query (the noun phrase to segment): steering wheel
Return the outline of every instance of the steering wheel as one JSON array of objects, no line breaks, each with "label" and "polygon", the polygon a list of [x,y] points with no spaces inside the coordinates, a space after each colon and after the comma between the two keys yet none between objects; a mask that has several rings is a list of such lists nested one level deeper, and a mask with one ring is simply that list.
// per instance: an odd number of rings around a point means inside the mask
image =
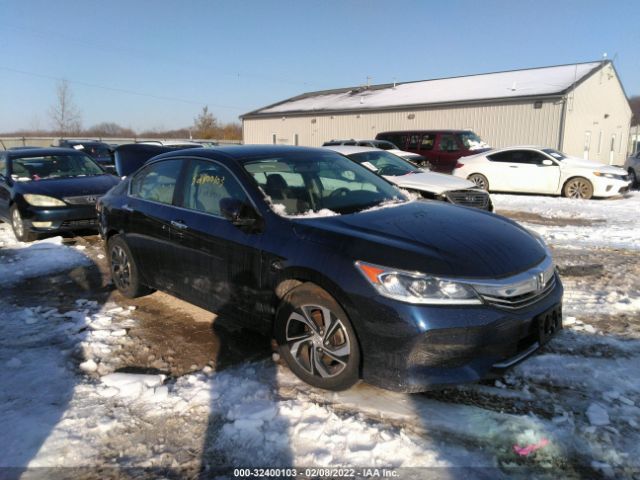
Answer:
[{"label": "steering wheel", "polygon": [[333,191],[329,194],[329,198],[335,197],[348,195],[350,192],[349,188],[344,187],[340,187]]}]

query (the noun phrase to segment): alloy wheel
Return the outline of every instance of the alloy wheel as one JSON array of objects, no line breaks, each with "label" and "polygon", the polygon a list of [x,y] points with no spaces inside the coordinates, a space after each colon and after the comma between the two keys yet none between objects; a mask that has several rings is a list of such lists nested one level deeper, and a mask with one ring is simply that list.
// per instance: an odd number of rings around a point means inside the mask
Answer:
[{"label": "alloy wheel", "polygon": [[16,235],[17,239],[22,239],[24,235],[24,227],[22,219],[19,212],[17,208],[13,210],[12,219],[12,225]]},{"label": "alloy wheel", "polygon": [[591,187],[586,180],[577,179],[570,182],[567,186],[567,193],[569,198],[580,199],[585,199],[590,198]]},{"label": "alloy wheel", "polygon": [[481,175],[476,174],[469,176],[468,179],[469,180],[475,184],[475,185],[483,190],[488,190],[488,183],[487,179],[483,176]]},{"label": "alloy wheel", "polygon": [[347,365],[351,351],[351,345],[348,333],[342,321],[338,318],[326,307],[313,305],[305,305],[291,312],[286,325],[286,339],[291,355],[298,365],[311,375],[327,378],[332,378],[343,372]]},{"label": "alloy wheel", "polygon": [[131,266],[126,253],[119,245],[114,245],[111,251],[111,270],[113,279],[119,289],[126,290],[131,284]]}]

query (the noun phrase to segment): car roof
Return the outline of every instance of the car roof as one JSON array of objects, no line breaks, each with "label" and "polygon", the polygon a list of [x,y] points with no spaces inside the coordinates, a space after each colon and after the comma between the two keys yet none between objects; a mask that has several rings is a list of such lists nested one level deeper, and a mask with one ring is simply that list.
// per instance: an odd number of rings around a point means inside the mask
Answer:
[{"label": "car roof", "polygon": [[335,151],[344,155],[348,155],[358,153],[369,152],[373,151],[378,152],[385,151],[380,149],[372,147],[355,146],[335,145],[328,146],[322,146],[323,149],[331,150]]},{"label": "car roof", "polygon": [[283,155],[289,155],[296,152],[303,153],[323,153],[327,151],[327,148],[319,148],[281,145],[236,145],[234,146],[222,146],[214,148],[196,148],[185,150],[177,150],[158,155],[154,159],[168,158],[187,155],[193,157],[200,157],[212,159],[217,159],[224,157],[235,160],[242,160],[249,159],[253,157],[259,157]]},{"label": "car roof", "polygon": [[49,155],[53,155],[62,153],[67,154],[86,155],[76,149],[71,148],[57,147],[44,147],[42,148],[29,148],[17,150],[9,150],[6,152],[9,158],[18,157],[35,157]]}]

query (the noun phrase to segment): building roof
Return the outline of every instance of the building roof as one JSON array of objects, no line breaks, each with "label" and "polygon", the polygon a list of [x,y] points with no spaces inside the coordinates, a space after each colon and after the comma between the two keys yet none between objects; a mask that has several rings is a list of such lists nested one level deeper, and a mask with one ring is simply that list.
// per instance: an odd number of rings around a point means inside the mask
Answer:
[{"label": "building roof", "polygon": [[241,117],[268,116],[296,113],[353,111],[362,110],[380,110],[433,104],[454,103],[524,97],[561,95],[610,61],[593,62],[481,74],[475,75],[360,87],[355,87],[306,93],[248,113]]}]

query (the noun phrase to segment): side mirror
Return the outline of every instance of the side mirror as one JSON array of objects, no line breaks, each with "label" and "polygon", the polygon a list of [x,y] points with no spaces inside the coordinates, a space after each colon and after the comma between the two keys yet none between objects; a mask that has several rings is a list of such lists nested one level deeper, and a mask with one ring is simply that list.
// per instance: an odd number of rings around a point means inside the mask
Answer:
[{"label": "side mirror", "polygon": [[252,206],[238,199],[227,197],[221,199],[219,203],[221,214],[234,225],[240,227],[251,227],[255,225],[259,217],[258,214]]},{"label": "side mirror", "polygon": [[542,165],[547,166],[553,166],[554,164],[553,160],[545,159],[542,161]]},{"label": "side mirror", "polygon": [[108,173],[113,175],[117,175],[117,171],[115,166],[113,165],[103,165],[102,168]]}]

